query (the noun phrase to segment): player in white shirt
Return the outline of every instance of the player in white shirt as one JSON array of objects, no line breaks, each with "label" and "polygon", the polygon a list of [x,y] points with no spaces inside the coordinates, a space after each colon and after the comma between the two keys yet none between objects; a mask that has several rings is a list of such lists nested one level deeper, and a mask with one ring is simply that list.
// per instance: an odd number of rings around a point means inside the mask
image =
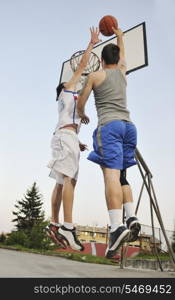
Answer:
[{"label": "player in white shirt", "polygon": [[[59,119],[51,142],[52,154],[52,158],[48,165],[51,170],[50,176],[56,180],[56,184],[53,191],[51,199],[52,215],[50,224],[46,228],[48,235],[57,243],[62,243],[64,247],[69,246],[73,249],[82,251],[84,247],[77,238],[75,228],[73,224],[72,215],[74,194],[74,190],[78,176],[79,164],[80,150],[83,151],[86,149],[86,145],[80,143],[78,138],[81,122],[81,118],[78,116],[76,108],[78,94],[76,88],[79,80],[88,63],[93,46],[99,42],[99,29],[90,28],[91,35],[91,39],[86,50],[83,55],[77,68],[69,82],[61,83],[57,88],[58,111]],[[59,214],[61,201],[63,201],[64,224],[61,226],[59,222]]]}]

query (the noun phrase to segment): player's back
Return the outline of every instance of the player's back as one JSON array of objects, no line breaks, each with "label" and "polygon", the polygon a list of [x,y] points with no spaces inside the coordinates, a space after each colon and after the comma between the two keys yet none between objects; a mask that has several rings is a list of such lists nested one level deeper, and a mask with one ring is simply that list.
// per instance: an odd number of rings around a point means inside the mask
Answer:
[{"label": "player's back", "polygon": [[105,73],[104,69],[91,73],[91,77],[93,82],[93,87],[97,87],[98,86],[104,81],[106,76],[106,71]]},{"label": "player's back", "polygon": [[101,125],[114,120],[123,120],[130,121],[129,112],[127,108],[126,97],[126,80],[124,76],[119,68],[106,68],[106,69],[93,73],[92,77],[93,83],[93,89],[98,118],[98,124]]}]

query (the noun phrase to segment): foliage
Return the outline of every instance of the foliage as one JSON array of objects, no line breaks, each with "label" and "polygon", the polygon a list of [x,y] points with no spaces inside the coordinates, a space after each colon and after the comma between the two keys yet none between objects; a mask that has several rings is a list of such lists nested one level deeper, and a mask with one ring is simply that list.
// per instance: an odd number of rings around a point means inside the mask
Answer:
[{"label": "foliage", "polygon": [[28,244],[28,248],[45,249],[50,249],[51,245],[52,244],[50,239],[47,237],[45,232],[44,229],[46,226],[48,222],[43,222],[41,223],[33,226],[33,227],[30,232],[28,236],[29,237]]},{"label": "foliage", "polygon": [[6,235],[2,232],[0,235],[0,243],[4,243],[6,240]]},{"label": "foliage", "polygon": [[34,225],[31,231],[26,230],[22,230],[12,231],[8,236],[5,243],[7,245],[20,245],[27,248],[32,249],[32,248],[37,249],[50,249],[51,247],[51,241],[46,235],[44,229],[47,223],[48,222],[42,222],[42,223]]},{"label": "foliage", "polygon": [[42,211],[42,207],[43,203],[42,200],[42,196],[39,192],[35,182],[34,183],[31,188],[27,190],[26,194],[24,195],[24,199],[20,200],[18,200],[16,206],[15,204],[15,208],[18,210],[11,212],[17,217],[11,221],[16,223],[15,227],[19,230],[29,230],[29,231],[37,224],[41,223],[44,219],[44,212]]},{"label": "foliage", "polygon": [[27,247],[28,243],[28,239],[27,235],[24,231],[20,230],[18,231],[12,231],[8,236],[6,241],[6,245],[17,245],[17,244],[21,245],[25,247]]},{"label": "foliage", "polygon": [[22,200],[18,200],[15,206],[16,210],[12,213],[17,217],[11,221],[15,222],[16,231],[12,231],[8,236],[5,243],[7,245],[19,245],[30,249],[34,248],[35,249],[51,249],[51,240],[47,236],[44,229],[49,222],[44,220],[44,213],[42,209],[43,202],[42,199],[42,195],[40,194],[35,182],[34,182],[31,188],[27,190],[27,191]]}]

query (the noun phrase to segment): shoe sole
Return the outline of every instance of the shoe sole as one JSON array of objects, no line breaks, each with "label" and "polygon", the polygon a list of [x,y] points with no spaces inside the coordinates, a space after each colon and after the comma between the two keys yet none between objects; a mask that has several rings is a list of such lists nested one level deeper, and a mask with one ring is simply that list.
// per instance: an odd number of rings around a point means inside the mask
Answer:
[{"label": "shoe sole", "polygon": [[141,226],[139,222],[138,224],[137,220],[135,223],[134,221],[132,225],[131,223],[130,230],[130,234],[128,238],[128,242],[133,242],[137,240],[138,238],[139,233],[141,229]]},{"label": "shoe sole", "polygon": [[117,240],[112,247],[113,248],[115,249],[111,249],[107,248],[105,256],[107,258],[113,258],[111,257],[115,256],[116,253],[119,248],[123,243],[127,241],[130,234],[130,231],[129,230],[125,230],[123,233],[122,235],[121,233],[120,239]]},{"label": "shoe sole", "polygon": [[81,248],[82,249],[78,249],[72,245],[71,245],[69,241],[63,234],[59,233],[63,240],[64,239],[67,243],[68,245],[71,249],[79,251],[83,251],[84,250],[84,246],[80,246]]},{"label": "shoe sole", "polygon": [[58,238],[56,237],[54,232],[46,230],[46,233],[48,237],[52,239],[52,240],[56,245],[61,246],[65,249],[66,249],[68,245],[67,246],[66,241],[61,235],[60,238]]}]

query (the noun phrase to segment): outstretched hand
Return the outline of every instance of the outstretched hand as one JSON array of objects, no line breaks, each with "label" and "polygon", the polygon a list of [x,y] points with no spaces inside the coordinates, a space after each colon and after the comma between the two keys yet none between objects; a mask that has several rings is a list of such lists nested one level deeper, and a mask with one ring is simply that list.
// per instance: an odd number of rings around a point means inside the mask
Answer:
[{"label": "outstretched hand", "polygon": [[112,27],[112,29],[115,35],[116,33],[116,36],[123,36],[123,33],[121,29],[120,28],[116,29],[115,27]]},{"label": "outstretched hand", "polygon": [[96,28],[92,27],[90,28],[91,36],[91,42],[94,46],[95,45],[100,42],[102,41],[99,39],[100,30],[99,32],[99,30],[96,26]]}]

